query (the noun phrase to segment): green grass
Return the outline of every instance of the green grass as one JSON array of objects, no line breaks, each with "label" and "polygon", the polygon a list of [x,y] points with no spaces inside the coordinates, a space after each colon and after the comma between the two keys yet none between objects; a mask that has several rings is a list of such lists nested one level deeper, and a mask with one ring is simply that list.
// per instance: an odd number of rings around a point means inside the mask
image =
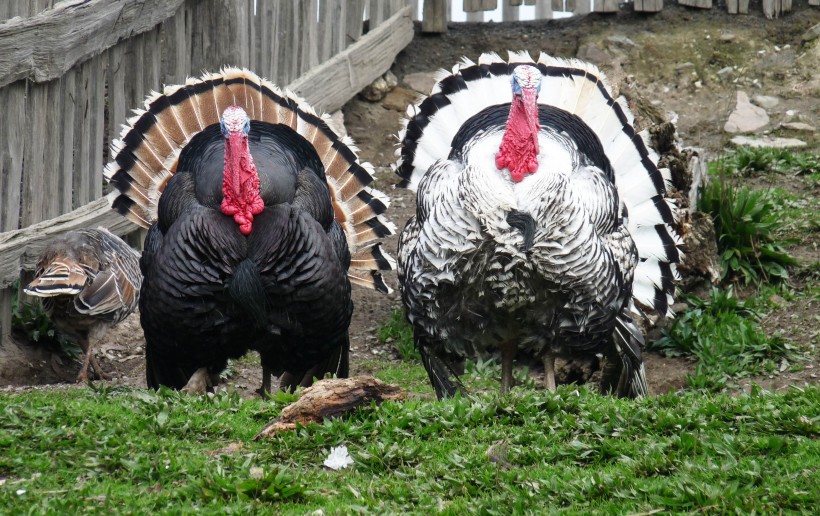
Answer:
[{"label": "green grass", "polygon": [[403,360],[420,362],[421,357],[415,347],[413,339],[413,331],[406,319],[404,310],[396,308],[392,312],[390,318],[379,327],[377,331],[377,337],[383,343],[392,344]]},{"label": "green grass", "polygon": [[788,267],[798,264],[785,248],[788,242],[776,240],[776,235],[780,234],[784,222],[781,217],[783,206],[780,199],[769,191],[739,186],[728,172],[729,168],[723,160],[710,163],[711,181],[702,189],[698,204],[698,209],[711,215],[715,228],[722,275],[721,279],[725,281],[736,281],[746,284],[779,281],[788,278]]},{"label": "green grass", "polygon": [[820,158],[815,152],[797,152],[787,149],[760,147],[740,147],[729,152],[721,159],[722,165],[728,172],[748,175],[766,173],[806,175],[816,173],[820,170]]},{"label": "green grass", "polygon": [[[820,501],[820,388],[775,395],[758,390],[739,396],[684,394],[630,401],[601,396],[589,390],[562,387],[554,394],[538,389],[518,388],[505,397],[489,394],[437,402],[416,400],[360,409],[349,418],[308,426],[263,442],[252,441],[254,434],[280,411],[289,396],[273,401],[244,400],[228,393],[210,397],[190,397],[167,391],[157,393],[124,389],[41,391],[0,397],[0,513],[187,513],[191,512],[306,514],[321,508],[326,513],[541,513],[548,511],[615,513],[642,512],[658,509],[730,513],[813,512]],[[330,447],[345,444],[356,462],[352,468],[334,473],[321,465]]]},{"label": "green grass", "polygon": [[760,327],[758,314],[755,308],[762,309],[770,306],[771,302],[760,297],[744,302],[735,297],[731,288],[724,290],[713,288],[707,301],[692,297],[687,298],[689,308],[675,319],[671,327],[665,331],[663,337],[649,344],[649,348],[659,351],[668,356],[692,356],[698,360],[695,372],[688,376],[688,383],[691,388],[717,391],[734,385],[734,380],[757,374],[773,373],[787,369],[803,356],[796,347],[779,336],[766,336]]}]

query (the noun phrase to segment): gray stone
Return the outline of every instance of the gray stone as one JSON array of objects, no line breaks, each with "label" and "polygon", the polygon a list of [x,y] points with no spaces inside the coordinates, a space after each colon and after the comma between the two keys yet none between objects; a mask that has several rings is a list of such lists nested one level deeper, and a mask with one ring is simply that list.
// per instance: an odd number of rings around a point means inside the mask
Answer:
[{"label": "gray stone", "polygon": [[435,76],[437,72],[432,71],[428,72],[422,72],[405,75],[403,81],[409,88],[425,95],[429,95],[436,82]]},{"label": "gray stone", "polygon": [[398,80],[394,73],[388,70],[383,76],[388,87],[391,90],[398,85]]},{"label": "gray stone", "polygon": [[598,46],[591,44],[584,44],[577,50],[577,58],[584,61],[588,61],[596,65],[603,65],[610,64],[612,60],[612,56]]},{"label": "gray stone", "polygon": [[767,109],[771,109],[775,107],[779,104],[780,100],[778,97],[761,95],[755,95],[752,99],[753,103],[763,108]]},{"label": "gray stone", "polygon": [[811,41],[819,37],[820,37],[820,23],[813,26],[804,33],[800,38],[805,42]]},{"label": "gray stone", "polygon": [[783,138],[767,136],[763,137],[750,137],[738,135],[732,138],[730,142],[738,146],[763,147],[784,148],[801,147],[806,146],[806,142],[793,138]]},{"label": "gray stone", "polygon": [[736,39],[736,35],[732,33],[728,32],[721,32],[719,39],[722,42],[730,42]]},{"label": "gray stone", "polygon": [[801,122],[787,122],[781,124],[781,127],[787,129],[798,131],[805,131],[812,132],[817,131],[815,127],[809,124]]},{"label": "gray stone", "polygon": [[635,47],[636,45],[634,41],[627,37],[623,35],[613,35],[606,38],[607,42],[626,47]]},{"label": "gray stone", "polygon": [[737,95],[737,104],[735,109],[730,115],[724,127],[725,131],[731,133],[742,133],[755,131],[765,126],[769,123],[769,118],[765,110],[750,103],[747,93],[738,90]]},{"label": "gray stone", "polygon": [[360,92],[359,96],[371,102],[377,102],[383,99],[397,84],[396,76],[389,71],[378,78]]},{"label": "gray stone", "polygon": [[383,108],[401,112],[405,112],[409,104],[413,104],[418,100],[419,94],[414,91],[400,87],[396,87],[389,93],[385,97],[382,103]]},{"label": "gray stone", "polygon": [[717,75],[721,77],[723,77],[732,73],[734,69],[730,66],[727,66],[717,71]]},{"label": "gray stone", "polygon": [[689,62],[685,62],[680,64],[675,67],[675,71],[679,73],[692,71],[695,69],[695,65],[693,63]]}]

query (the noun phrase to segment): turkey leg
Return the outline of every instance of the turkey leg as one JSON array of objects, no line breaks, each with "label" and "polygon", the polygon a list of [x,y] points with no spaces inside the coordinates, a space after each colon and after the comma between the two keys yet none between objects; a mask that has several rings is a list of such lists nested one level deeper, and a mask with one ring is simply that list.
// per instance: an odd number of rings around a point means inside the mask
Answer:
[{"label": "turkey leg", "polygon": [[206,394],[208,386],[210,382],[210,377],[207,368],[203,367],[195,371],[181,391],[189,394],[202,395]]},{"label": "turkey leg", "polygon": [[84,359],[77,378],[77,382],[84,383],[88,382],[88,372],[92,355],[90,347],[88,338],[80,338],[78,342],[84,354]]},{"label": "turkey leg", "polygon": [[550,391],[555,392],[556,388],[555,374],[554,367],[555,356],[550,353],[546,353],[543,357],[544,375],[544,387]]},{"label": "turkey leg", "polygon": [[513,362],[518,349],[515,341],[508,341],[501,345],[502,363],[501,394],[505,394],[509,392],[513,385]]}]

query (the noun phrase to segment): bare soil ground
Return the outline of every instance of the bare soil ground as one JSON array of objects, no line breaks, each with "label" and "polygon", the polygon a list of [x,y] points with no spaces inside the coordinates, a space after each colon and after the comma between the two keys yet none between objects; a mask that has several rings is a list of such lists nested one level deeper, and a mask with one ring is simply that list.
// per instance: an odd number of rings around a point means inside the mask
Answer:
[{"label": "bare soil ground", "polygon": [[[677,116],[678,133],[684,145],[701,147],[713,156],[723,153],[730,137],[722,128],[735,104],[736,91],[779,97],[779,105],[768,110],[771,120],[766,133],[804,139],[815,152],[820,148],[819,133],[790,131],[777,126],[784,121],[800,121],[816,126],[820,112],[820,40],[802,42],[801,35],[820,21],[820,9],[807,7],[801,2],[779,20],[765,20],[760,14],[729,16],[722,9],[692,10],[672,5],[653,15],[625,12],[614,15],[590,15],[582,18],[544,22],[452,24],[447,35],[418,35],[398,57],[392,69],[400,83],[391,101],[373,103],[353,98],[344,108],[346,128],[361,148],[361,157],[377,166],[378,186],[394,198],[388,215],[401,229],[416,207],[413,194],[393,186],[398,182],[388,166],[394,161],[395,135],[400,126],[399,99],[413,96],[403,78],[409,74],[450,67],[465,55],[475,60],[482,52],[525,49],[535,56],[541,51],[562,57],[579,57],[597,63],[616,83],[625,78],[635,82],[652,105],[669,116]],[[809,296],[783,304],[763,318],[763,327],[813,351],[812,356],[799,371],[748,380],[774,390],[818,381],[818,301]],[[396,293],[385,296],[355,288],[354,294],[355,310],[350,330],[352,350],[351,373],[371,372],[378,363],[399,359],[391,346],[378,343],[375,330],[401,303]],[[136,313],[111,333],[109,342],[97,353],[104,368],[116,376],[111,383],[144,386],[144,342]],[[647,353],[646,364],[651,391],[658,393],[686,386],[686,375],[695,369],[690,361]],[[76,363],[55,361],[44,353],[38,363],[28,364],[33,373],[0,381],[15,388],[71,380],[78,368]],[[249,395],[261,384],[259,364],[253,357],[235,363],[228,384]],[[817,262],[820,238],[815,227],[792,251],[804,265]],[[816,196],[818,188],[797,177],[778,176],[778,186],[804,193],[809,187]],[[792,281],[797,291],[817,286],[816,279],[802,277]],[[390,238],[385,246],[395,251],[396,237]],[[387,280],[396,285],[394,273]]]}]

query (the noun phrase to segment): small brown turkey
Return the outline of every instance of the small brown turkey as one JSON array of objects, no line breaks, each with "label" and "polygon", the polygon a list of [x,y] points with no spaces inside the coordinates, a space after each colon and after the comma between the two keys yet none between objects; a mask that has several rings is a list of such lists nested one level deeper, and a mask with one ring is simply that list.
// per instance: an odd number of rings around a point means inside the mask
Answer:
[{"label": "small brown turkey", "polygon": [[98,378],[110,379],[100,366],[94,355],[94,350],[110,328],[126,318],[138,305],[142,276],[139,269],[139,254],[119,238],[104,228],[69,231],[51,240],[38,261],[34,279],[24,290],[28,295],[43,298],[43,305],[58,330],[77,341],[85,355],[77,380],[84,382],[88,379],[90,365]]}]

